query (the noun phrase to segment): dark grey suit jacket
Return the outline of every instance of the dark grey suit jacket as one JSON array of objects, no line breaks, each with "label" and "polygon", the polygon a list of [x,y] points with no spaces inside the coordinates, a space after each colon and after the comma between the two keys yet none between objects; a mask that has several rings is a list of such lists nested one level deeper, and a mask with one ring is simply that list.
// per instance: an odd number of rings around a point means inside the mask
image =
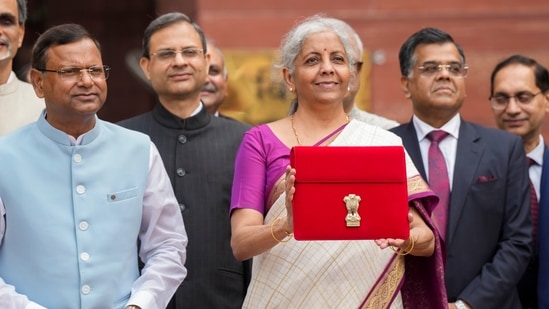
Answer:
[{"label": "dark grey suit jacket", "polygon": [[[524,151],[520,138],[500,130],[486,128],[472,123],[461,120],[451,195],[446,241],[446,259],[445,280],[449,302],[454,302],[459,298],[463,299],[474,308],[521,308],[516,287],[528,263],[531,253],[530,247],[532,228],[529,206],[529,182],[528,169]],[[390,130],[402,137],[404,146],[423,177],[427,179],[414,126],[411,122]]]},{"label": "dark grey suit jacket", "polygon": [[251,274],[250,261],[240,262],[235,259],[230,244],[231,232],[229,214],[235,157],[243,135],[249,126],[234,120],[212,116],[203,108],[198,115],[185,119],[181,119],[167,111],[161,104],[157,104],[151,112],[120,122],[122,126],[148,134],[158,148],[171,181],[181,209],[188,238],[186,267],[189,273],[167,308],[241,308]]}]

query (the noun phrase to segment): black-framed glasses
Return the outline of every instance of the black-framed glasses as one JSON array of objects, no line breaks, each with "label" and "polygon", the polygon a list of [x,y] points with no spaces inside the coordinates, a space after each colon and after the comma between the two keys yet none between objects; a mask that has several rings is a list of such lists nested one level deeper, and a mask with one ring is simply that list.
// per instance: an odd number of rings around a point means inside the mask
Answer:
[{"label": "black-framed glasses", "polygon": [[165,61],[172,61],[178,55],[176,54],[181,54],[184,59],[191,60],[196,59],[202,52],[203,54],[203,49],[192,47],[184,48],[180,50],[168,49],[164,49],[151,53],[151,56],[155,56],[158,60]]},{"label": "black-framed glasses", "polygon": [[536,93],[532,93],[527,91],[519,92],[512,96],[502,93],[498,93],[493,96],[489,98],[492,108],[496,110],[501,110],[505,109],[511,100],[514,99],[516,103],[524,107],[529,105],[533,101],[534,97],[542,93],[542,90]]},{"label": "black-framed glasses", "polygon": [[434,62],[432,63],[425,63],[421,66],[417,67],[422,75],[428,77],[432,77],[440,72],[444,69],[448,71],[452,76],[459,77],[467,77],[468,67],[466,64],[457,63],[445,64],[439,64]]},{"label": "black-framed glasses", "polygon": [[110,67],[106,65],[101,66],[91,66],[87,68],[71,67],[65,67],[57,70],[38,68],[35,69],[42,72],[48,72],[57,73],[61,79],[69,81],[80,81],[82,77],[84,72],[87,72],[91,79],[98,80],[105,80],[109,77]]}]

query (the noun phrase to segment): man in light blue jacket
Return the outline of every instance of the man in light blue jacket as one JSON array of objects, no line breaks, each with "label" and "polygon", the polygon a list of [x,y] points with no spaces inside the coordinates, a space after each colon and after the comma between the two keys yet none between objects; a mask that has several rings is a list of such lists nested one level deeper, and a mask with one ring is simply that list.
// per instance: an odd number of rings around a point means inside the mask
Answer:
[{"label": "man in light blue jacket", "polygon": [[[52,27],[39,37],[33,49],[31,78],[36,94],[45,100],[46,108],[38,120],[0,139],[0,308],[132,308],[164,308],[187,273],[185,267],[187,237],[172,188],[157,149],[147,136],[98,119],[96,114],[106,100],[107,90],[106,81],[110,68],[102,63],[99,43],[82,27],[74,23]],[[141,273],[138,268],[138,252],[144,266]]]}]

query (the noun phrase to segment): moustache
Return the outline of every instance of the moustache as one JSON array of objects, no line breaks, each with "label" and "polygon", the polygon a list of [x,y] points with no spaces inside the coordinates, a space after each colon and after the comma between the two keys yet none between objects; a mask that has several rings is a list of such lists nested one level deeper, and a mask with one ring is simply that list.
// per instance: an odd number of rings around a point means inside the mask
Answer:
[{"label": "moustache", "polygon": [[208,83],[209,84],[205,84],[202,88],[201,91],[213,92],[217,92],[217,88],[213,85]]},{"label": "moustache", "polygon": [[5,45],[9,48],[11,44],[10,45],[10,41],[6,38],[2,36],[0,36],[0,43],[1,45]]}]

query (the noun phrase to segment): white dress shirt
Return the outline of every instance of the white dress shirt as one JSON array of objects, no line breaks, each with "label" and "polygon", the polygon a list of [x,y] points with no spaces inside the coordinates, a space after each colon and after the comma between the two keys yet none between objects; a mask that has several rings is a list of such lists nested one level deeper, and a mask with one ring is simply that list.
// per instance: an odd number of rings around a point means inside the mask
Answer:
[{"label": "white dress shirt", "polygon": [[534,186],[536,193],[538,201],[539,203],[540,194],[541,178],[543,161],[545,146],[544,140],[541,134],[539,137],[539,142],[537,146],[531,151],[527,153],[527,157],[531,159],[537,163],[537,164],[529,167],[529,176]]},{"label": "white dress shirt", "polygon": [[439,143],[439,148],[444,156],[448,172],[450,190],[452,189],[455,160],[456,162],[457,142],[459,137],[460,119],[459,113],[456,115],[440,128],[435,128],[424,122],[414,115],[412,121],[416,131],[424,168],[425,168],[425,174],[429,175],[428,153],[429,147],[431,143],[427,136],[432,130],[441,130],[450,134]]}]

